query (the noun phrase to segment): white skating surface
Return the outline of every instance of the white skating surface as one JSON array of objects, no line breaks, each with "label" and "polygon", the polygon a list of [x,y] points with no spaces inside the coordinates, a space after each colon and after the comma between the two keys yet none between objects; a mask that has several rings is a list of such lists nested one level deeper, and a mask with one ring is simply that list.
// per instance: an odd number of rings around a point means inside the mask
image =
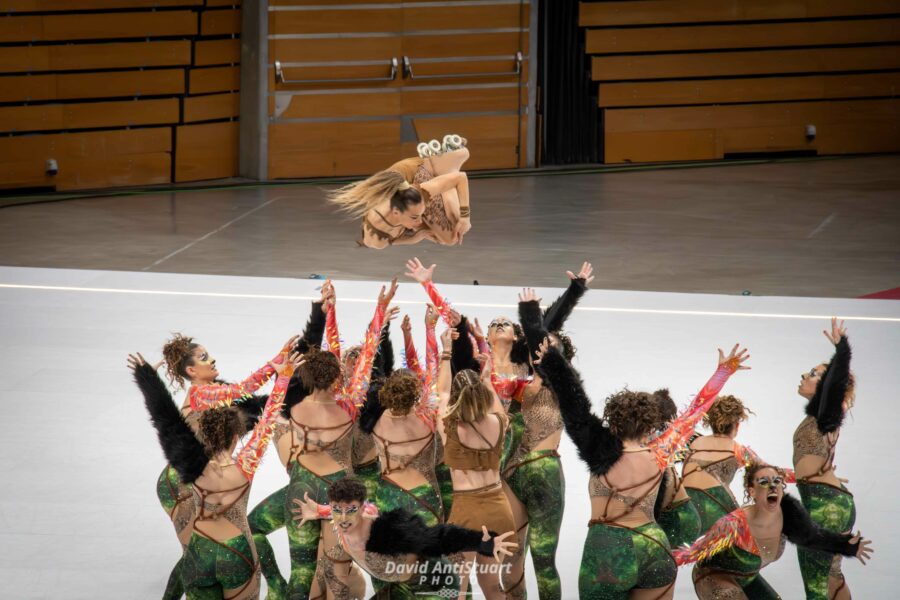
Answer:
[{"label": "white skating surface", "polygon": [[[165,462],[125,362],[127,352],[141,351],[149,360],[158,360],[163,342],[175,330],[191,335],[210,349],[226,379],[237,380],[263,364],[305,321],[320,281],[191,275],[15,268],[0,268],[0,386],[3,414],[0,420],[0,451],[3,479],[0,497],[0,598],[156,599],[180,551],[170,523],[155,498],[155,481]],[[896,564],[900,558],[900,525],[895,508],[898,489],[898,350],[900,346],[900,301],[742,297],[595,290],[588,293],[567,326],[578,348],[577,367],[582,370],[598,412],[606,395],[622,386],[650,390],[667,385],[679,404],[685,404],[715,369],[716,349],[739,342],[751,348],[753,370],[735,375],[725,389],[743,398],[757,415],[742,427],[739,439],[770,461],[790,465],[792,432],[803,416],[803,401],[795,392],[801,373],[830,357],[831,348],[821,332],[831,314],[846,316],[857,384],[857,404],[842,433],[836,461],[839,475],[849,478],[858,508],[857,527],[874,540],[875,558],[867,567],[846,559],[845,573],[856,598],[880,598],[898,583]],[[577,598],[577,575],[589,513],[586,470],[565,435],[561,447],[567,484],[565,516],[557,560],[565,598]],[[462,311],[486,323],[499,314],[515,317],[516,290],[511,288],[438,285],[441,292]],[[379,282],[336,282],[340,331],[349,344],[359,340],[372,312]],[[764,575],[785,598],[803,597],[795,551],[790,546],[781,560],[765,569]],[[285,483],[285,474],[275,454],[269,454],[253,485],[250,507]],[[417,283],[404,281],[396,298],[419,325],[426,295]],[[290,565],[283,530],[271,536],[283,573]],[[688,568],[680,570],[676,598],[693,598]],[[538,598],[532,572],[528,572],[529,596]],[[548,303],[560,290],[538,290]],[[394,329],[398,366],[402,342]]]}]

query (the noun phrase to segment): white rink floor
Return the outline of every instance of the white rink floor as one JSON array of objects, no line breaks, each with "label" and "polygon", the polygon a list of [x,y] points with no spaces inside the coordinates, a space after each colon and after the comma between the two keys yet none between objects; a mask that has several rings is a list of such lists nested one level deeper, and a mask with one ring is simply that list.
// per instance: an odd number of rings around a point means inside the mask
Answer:
[{"label": "white rink floor", "polygon": [[[0,421],[0,467],[4,476],[0,498],[0,598],[158,599],[180,550],[169,521],[156,500],[154,486],[164,460],[125,362],[127,352],[139,351],[154,361],[170,331],[193,335],[213,352],[226,379],[237,380],[264,363],[292,333],[301,330],[320,281],[191,275],[12,268],[0,267],[0,388],[4,415]],[[735,375],[725,390],[744,399],[757,415],[743,427],[739,438],[773,463],[790,464],[792,432],[802,417],[803,400],[795,393],[800,374],[830,356],[831,349],[821,332],[831,314],[846,316],[857,379],[857,404],[842,433],[836,463],[858,500],[858,528],[875,542],[876,558],[866,567],[847,559],[845,573],[856,598],[880,598],[899,582],[895,566],[900,558],[900,523],[893,513],[899,487],[896,446],[900,301],[746,297],[605,291],[590,291],[568,325],[579,351],[576,364],[583,372],[598,411],[606,394],[625,385],[637,390],[668,386],[683,405],[715,369],[716,349],[739,342],[751,348],[753,371]],[[577,574],[589,513],[585,470],[565,436],[561,449],[567,481],[566,512],[557,560],[565,598],[577,598]],[[498,314],[515,316],[516,290],[511,288],[440,285],[440,266],[436,274],[439,288],[459,309],[486,322]],[[348,343],[361,337],[381,282],[336,282],[340,328]],[[784,598],[803,598],[795,551],[789,547],[782,559],[763,573]],[[285,483],[285,474],[275,455],[268,456],[254,484],[250,507]],[[426,295],[417,283],[404,281],[396,299],[420,324]],[[283,572],[289,567],[285,534],[281,531],[272,537]],[[676,598],[693,598],[688,568],[680,570]],[[538,598],[532,573],[528,579],[530,598]],[[562,272],[577,265],[560,265],[560,287],[568,283]],[[560,290],[539,290],[548,303]],[[396,327],[397,363],[402,344]]]}]

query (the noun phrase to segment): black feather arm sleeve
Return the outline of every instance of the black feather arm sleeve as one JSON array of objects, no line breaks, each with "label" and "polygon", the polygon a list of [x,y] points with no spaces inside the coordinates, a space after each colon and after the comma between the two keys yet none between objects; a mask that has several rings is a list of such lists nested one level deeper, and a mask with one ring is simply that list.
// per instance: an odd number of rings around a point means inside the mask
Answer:
[{"label": "black feather arm sleeve", "polygon": [[425,524],[421,517],[401,509],[396,509],[382,514],[372,524],[365,550],[389,555],[404,554],[412,554],[422,557],[434,557],[461,552],[474,551],[487,556],[493,556],[493,537],[497,534],[491,533],[491,539],[484,542],[482,533],[453,525],[447,524],[440,524],[430,527]]},{"label": "black feather arm sleeve", "polygon": [[547,335],[547,330],[544,328],[541,315],[540,307],[537,301],[519,302],[519,318],[532,359],[536,358],[536,352]]},{"label": "black feather arm sleeve", "polygon": [[319,348],[322,344],[326,322],[326,314],[323,308],[323,302],[312,302],[311,311],[302,336],[297,345],[297,350],[302,353],[308,352],[311,347]]},{"label": "black feather arm sleeve", "polygon": [[798,500],[789,494],[785,494],[782,499],[781,506],[783,517],[783,532],[792,543],[798,546],[830,553],[835,553],[847,556],[855,556],[858,550],[859,543],[850,543],[853,534],[836,533],[825,529],[813,522],[809,514]]},{"label": "black feather arm sleeve", "polygon": [[459,334],[458,338],[452,341],[451,371],[454,376],[460,371],[466,369],[471,369],[480,372],[481,368],[475,358],[475,352],[470,335],[470,330],[467,318],[463,315],[460,321],[456,328]]},{"label": "black feather arm sleeve", "polygon": [[552,332],[557,332],[561,330],[577,304],[587,290],[587,284],[585,278],[577,278],[570,281],[570,284],[566,291],[557,298],[554,302],[543,314],[543,325],[546,330]]},{"label": "black feather arm sleeve", "polygon": [[538,372],[542,378],[547,383],[558,399],[566,431],[578,450],[580,458],[586,463],[593,474],[598,475],[604,474],[622,457],[623,447],[621,440],[604,427],[600,419],[592,413],[590,401],[586,394],[580,375],[560,353],[556,348],[551,347],[544,355],[538,367]]},{"label": "black feather arm sleeve", "polygon": [[838,429],[843,422],[844,412],[842,404],[850,385],[850,372],[851,350],[847,337],[841,337],[835,348],[835,352],[819,382],[814,396],[808,403],[806,409],[807,414],[816,418],[819,430],[824,434],[830,433]]},{"label": "black feather arm sleeve", "polygon": [[209,460],[202,445],[184,419],[164,383],[154,369],[145,364],[137,367],[134,372],[134,379],[144,397],[145,405],[157,434],[163,453],[184,483],[192,483],[201,475]]},{"label": "black feather arm sleeve", "polygon": [[249,432],[254,428],[268,400],[268,394],[264,395],[253,395],[249,398],[233,405],[238,408],[245,415],[246,431]]},{"label": "black feather arm sleeve", "polygon": [[668,508],[665,505],[665,498],[670,488],[674,483],[671,467],[664,471],[659,484],[657,496],[654,506],[654,519],[658,521],[661,513],[664,508]]},{"label": "black feather arm sleeve", "polygon": [[301,378],[299,369],[292,376],[287,388],[282,408],[282,417],[289,418],[292,407],[301,402],[307,396],[312,392],[306,386]]},{"label": "black feather arm sleeve", "polygon": [[358,420],[359,426],[362,431],[367,434],[371,434],[375,426],[385,410],[379,401],[378,394],[381,388],[382,383],[377,381],[371,383],[366,395],[366,400],[361,408]]},{"label": "black feather arm sleeve", "polygon": [[373,362],[372,375],[372,379],[387,377],[394,371],[394,351],[390,335],[390,320],[383,325],[380,341]]}]

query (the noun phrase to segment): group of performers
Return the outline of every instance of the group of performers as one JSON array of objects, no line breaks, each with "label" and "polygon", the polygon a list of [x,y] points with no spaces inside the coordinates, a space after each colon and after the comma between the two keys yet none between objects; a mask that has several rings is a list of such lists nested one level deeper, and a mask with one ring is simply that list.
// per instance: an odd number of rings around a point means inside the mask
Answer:
[{"label": "group of performers", "polygon": [[[391,304],[398,282],[383,287],[361,345],[342,348],[334,286],[326,281],[301,336],[290,338],[274,357],[239,384],[223,383],[209,350],[188,336],[176,335],[162,349],[169,381],[188,390],[179,408],[155,367],[136,354],[128,358],[168,463],[156,483],[159,499],[171,519],[184,552],[171,572],[164,598],[258,598],[263,575],[270,599],[364,598],[367,573],[377,598],[447,598],[468,593],[475,578],[487,598],[526,598],[525,561],[530,550],[540,598],[673,598],[677,567],[693,563],[693,584],[699,599],[781,597],[759,574],[762,568],[781,557],[787,540],[796,545],[807,599],[845,599],[851,596],[841,571],[842,556],[870,557],[870,543],[853,531],[855,499],[835,473],[834,460],[841,425],[855,398],[849,344],[843,324],[834,321],[826,335],[835,349],[832,358],[803,374],[797,391],[807,405],[794,437],[793,469],[770,464],[737,440],[741,424],[752,413],[740,398],[719,394],[733,375],[749,368],[747,351],[735,345],[727,355],[719,350],[717,367],[687,407],[679,411],[667,391],[622,390],[609,395],[596,415],[573,360],[576,341],[563,331],[567,319],[593,279],[591,264],[568,274],[569,288],[545,310],[532,289],[522,290],[517,320],[498,315],[486,328],[456,311],[434,286],[433,270],[414,258],[407,263],[407,275],[422,285],[430,303],[424,315],[425,355],[417,351],[409,315],[402,318],[404,368],[395,368],[390,326],[400,311]],[[561,582],[556,562],[566,492],[559,444],[564,431],[590,472],[588,495],[591,511],[577,585]],[[286,470],[285,485],[248,512],[249,486],[270,442]],[[283,526],[287,532],[291,561],[288,579],[284,579],[267,536]],[[733,496],[729,485],[739,469],[744,469],[744,505]],[[387,224],[374,222],[372,237],[397,242]],[[268,396],[256,393],[273,378],[275,384]],[[785,492],[788,483],[796,483],[800,500]],[[699,435],[701,420],[712,434]]]}]

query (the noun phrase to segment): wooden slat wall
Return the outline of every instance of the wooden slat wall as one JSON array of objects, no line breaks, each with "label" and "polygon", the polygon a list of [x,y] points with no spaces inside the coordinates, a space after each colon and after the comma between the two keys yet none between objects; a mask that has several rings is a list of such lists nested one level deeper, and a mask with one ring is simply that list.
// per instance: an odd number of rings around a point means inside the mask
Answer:
[{"label": "wooden slat wall", "polygon": [[[579,24],[585,28],[586,51],[591,54],[592,78],[598,82],[598,101],[604,126],[604,161],[608,163],[714,159],[733,153],[813,152],[827,154],[900,150],[900,117],[896,100],[900,88],[900,0],[617,0],[580,3]],[[806,139],[806,125],[817,126],[816,139]]]},{"label": "wooden slat wall", "polygon": [[[233,176],[237,174],[237,130],[240,48],[240,0],[0,0],[0,188],[45,187],[61,190],[154,184]],[[47,159],[56,159],[60,172],[54,177],[44,173]]]},{"label": "wooden slat wall", "polygon": [[[472,157],[463,168],[471,169],[521,166],[526,161],[526,110],[528,102],[528,46],[529,2],[513,3],[492,1],[406,6],[398,0],[379,3],[377,9],[357,0],[326,2],[305,0],[269,0],[269,60],[282,62],[287,79],[348,79],[343,82],[278,84],[270,65],[269,178],[371,174],[404,157],[416,156],[416,141],[440,139],[449,132],[467,137]],[[405,78],[401,68],[393,81],[355,82],[351,79],[385,77],[390,71],[390,59],[396,57],[401,63],[404,55],[411,58],[414,76],[442,75],[434,79]],[[523,53],[522,76],[513,74],[516,51]],[[483,73],[502,73],[482,78]]]}]

